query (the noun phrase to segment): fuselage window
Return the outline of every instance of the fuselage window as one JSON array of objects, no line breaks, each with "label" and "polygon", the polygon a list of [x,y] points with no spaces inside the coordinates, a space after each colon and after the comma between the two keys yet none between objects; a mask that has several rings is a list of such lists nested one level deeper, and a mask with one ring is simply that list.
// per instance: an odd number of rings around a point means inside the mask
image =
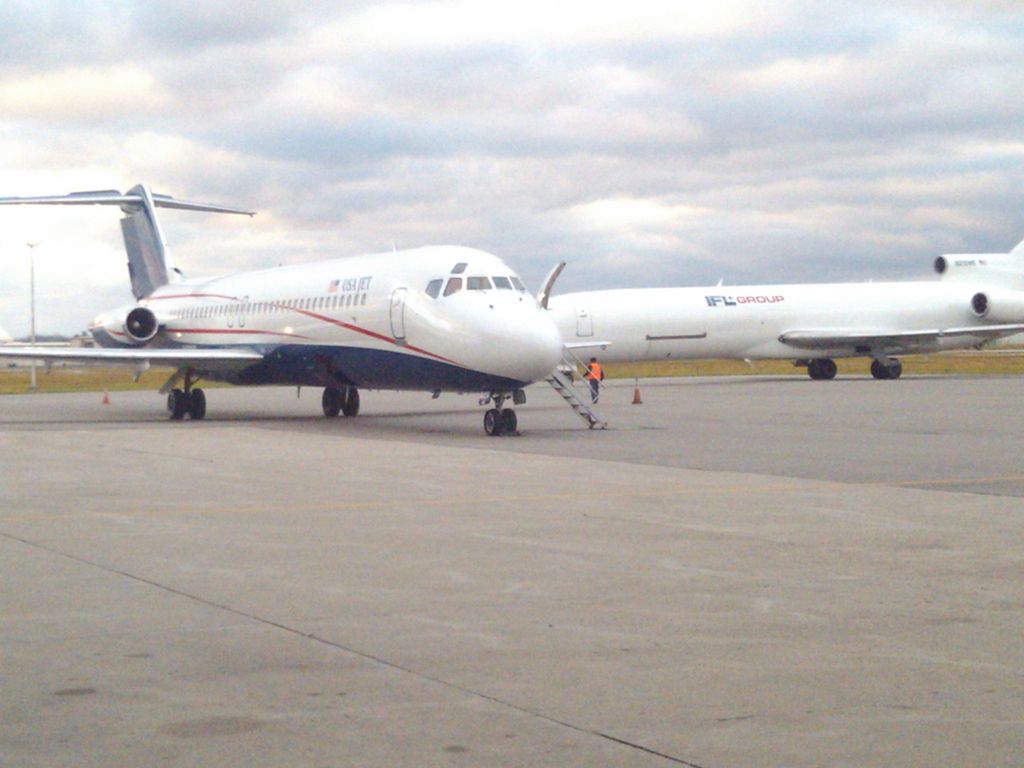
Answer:
[{"label": "fuselage window", "polygon": [[462,289],[462,278],[454,277],[449,279],[444,292],[444,296],[448,296],[454,294]]},{"label": "fuselage window", "polygon": [[443,283],[443,279],[434,279],[429,282],[426,288],[427,295],[435,299],[439,296],[441,287]]},{"label": "fuselage window", "polygon": [[365,306],[367,298],[367,294],[363,293],[361,298],[361,302],[360,303]]},{"label": "fuselage window", "polygon": [[525,286],[518,277],[513,275],[510,279],[517,290],[521,292],[526,292]]},{"label": "fuselage window", "polygon": [[510,281],[507,277],[501,276],[494,276],[493,279],[494,284],[497,289],[504,290],[512,290],[512,285]]},{"label": "fuselage window", "polygon": [[455,265],[451,270],[451,274],[462,274],[465,270],[467,268],[468,264],[464,262],[460,262]]},{"label": "fuselage window", "polygon": [[473,276],[467,278],[467,290],[487,290],[491,288],[490,280],[486,277]]}]

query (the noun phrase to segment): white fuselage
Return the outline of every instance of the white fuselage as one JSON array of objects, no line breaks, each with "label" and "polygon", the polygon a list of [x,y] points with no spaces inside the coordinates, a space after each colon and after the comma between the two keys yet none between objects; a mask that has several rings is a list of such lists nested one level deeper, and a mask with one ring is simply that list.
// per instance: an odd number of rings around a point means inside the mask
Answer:
[{"label": "white fuselage", "polygon": [[[881,335],[909,331],[926,331],[991,325],[972,310],[971,299],[981,289],[977,283],[958,281],[732,286],[631,289],[574,293],[551,297],[549,304],[564,341],[608,362],[708,358],[734,358],[743,359],[833,357],[894,354],[969,346],[984,340],[983,336],[930,337],[887,343],[875,349],[868,344],[838,344],[809,351],[781,341],[784,334],[809,331],[822,336],[852,332]],[[595,352],[586,351],[585,344],[593,342]]]},{"label": "white fuselage", "polygon": [[[190,280],[162,286],[138,304],[154,312],[161,329],[152,344],[222,349],[242,346],[264,352],[271,363],[279,360],[278,372],[268,381],[303,380],[302,372],[285,374],[285,366],[308,366],[313,381],[318,377],[312,367],[327,361],[335,374],[360,387],[472,391],[488,379],[523,384],[545,378],[561,357],[561,341],[550,317],[525,290],[495,287],[494,277],[509,278],[515,274],[503,261],[482,251],[454,246],[438,246],[264,270],[204,280]],[[447,279],[455,267],[464,279],[476,275],[491,280],[487,288],[431,297],[424,291],[431,280]],[[102,315],[94,324],[93,333],[106,345],[129,344],[124,309]]]}]

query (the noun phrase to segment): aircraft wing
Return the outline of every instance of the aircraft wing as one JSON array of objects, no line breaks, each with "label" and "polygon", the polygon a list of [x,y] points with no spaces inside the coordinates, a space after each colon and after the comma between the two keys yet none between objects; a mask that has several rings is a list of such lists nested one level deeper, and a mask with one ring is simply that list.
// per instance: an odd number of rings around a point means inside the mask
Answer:
[{"label": "aircraft wing", "polygon": [[88,364],[125,365],[131,366],[152,365],[168,367],[194,366],[199,367],[240,367],[260,361],[264,357],[261,353],[247,349],[207,349],[131,347],[121,348],[98,347],[94,348],[39,346],[10,346],[0,345],[0,359],[22,359],[55,362],[76,362]]},{"label": "aircraft wing", "polygon": [[794,347],[811,350],[861,347],[910,349],[930,345],[943,338],[963,336],[976,336],[986,341],[1008,335],[1024,332],[1024,324],[1003,324],[956,328],[903,331],[861,330],[798,330],[788,331],[780,335],[779,341]]}]

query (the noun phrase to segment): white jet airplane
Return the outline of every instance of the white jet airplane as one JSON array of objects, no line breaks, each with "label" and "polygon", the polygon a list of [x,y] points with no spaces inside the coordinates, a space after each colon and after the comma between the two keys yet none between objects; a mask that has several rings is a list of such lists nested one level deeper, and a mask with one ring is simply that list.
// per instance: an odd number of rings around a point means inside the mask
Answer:
[{"label": "white jet airplane", "polygon": [[0,357],[129,365],[140,371],[156,365],[175,369],[163,388],[172,420],[205,418],[207,397],[195,384],[202,379],[245,385],[272,384],[323,387],[322,406],[325,416],[355,416],[359,410],[359,388],[484,393],[493,406],[484,415],[485,432],[493,436],[517,431],[517,416],[505,402],[525,403],[524,386],[549,376],[562,357],[563,346],[552,318],[527,291],[515,272],[496,256],[466,247],[438,246],[275,268],[207,279],[186,279],[168,264],[166,246],[156,215],[156,207],[253,215],[246,211],[154,195],[144,184],[125,192],[103,191],[44,197],[0,198],[0,204],[117,205],[126,214],[121,221],[135,303],[100,315],[91,327],[97,348],[20,347],[0,349]]},{"label": "white jet airplane", "polygon": [[961,254],[938,256],[933,265],[940,278],[936,281],[872,283],[690,287],[604,290],[547,296],[562,264],[548,278],[540,293],[541,304],[549,307],[569,348],[601,357],[602,362],[629,362],[674,359],[791,359],[808,370],[811,379],[832,379],[836,374],[835,358],[870,356],[872,375],[877,379],[896,379],[903,373],[899,355],[979,346],[994,339],[1024,331],[1024,241],[1007,254]]}]

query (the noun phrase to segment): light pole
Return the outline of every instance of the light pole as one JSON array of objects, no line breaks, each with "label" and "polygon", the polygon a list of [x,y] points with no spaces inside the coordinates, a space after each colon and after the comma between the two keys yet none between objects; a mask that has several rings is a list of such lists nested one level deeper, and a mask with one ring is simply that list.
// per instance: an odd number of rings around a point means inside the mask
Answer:
[{"label": "light pole", "polygon": [[[28,242],[27,245],[29,249],[30,257],[30,333],[32,346],[35,346],[36,342],[35,307],[35,288],[34,265],[34,249],[38,246],[39,242]],[[36,361],[33,359],[30,366],[30,383],[29,388],[33,390],[37,389],[36,366]]]}]

